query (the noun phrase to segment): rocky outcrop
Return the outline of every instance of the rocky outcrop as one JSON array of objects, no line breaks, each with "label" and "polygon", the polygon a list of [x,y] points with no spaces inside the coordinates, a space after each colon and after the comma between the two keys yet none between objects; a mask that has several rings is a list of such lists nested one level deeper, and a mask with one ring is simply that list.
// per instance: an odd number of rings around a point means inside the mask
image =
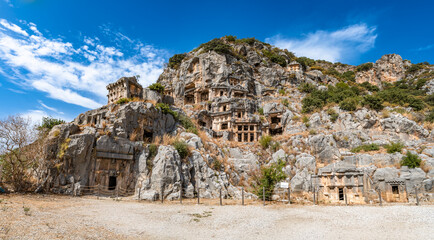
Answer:
[{"label": "rocky outcrop", "polygon": [[406,64],[403,60],[402,57],[396,54],[383,55],[374,65],[373,63],[373,68],[366,71],[360,71],[356,73],[356,81],[359,83],[368,82],[374,85],[381,85],[381,82],[385,82],[392,83],[400,80],[404,77],[405,73],[405,69]]}]

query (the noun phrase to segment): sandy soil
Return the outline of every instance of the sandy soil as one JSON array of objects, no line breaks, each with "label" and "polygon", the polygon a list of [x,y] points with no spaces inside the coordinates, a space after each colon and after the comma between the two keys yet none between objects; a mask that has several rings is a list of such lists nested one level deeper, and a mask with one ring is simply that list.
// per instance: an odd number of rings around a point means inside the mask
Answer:
[{"label": "sandy soil", "polygon": [[434,205],[415,206],[407,205],[369,206],[352,206],[270,205],[264,207],[259,203],[250,203],[246,206],[235,205],[232,201],[232,205],[218,206],[218,201],[209,201],[199,205],[192,201],[184,201],[183,206],[176,202],[155,203],[134,201],[125,199],[118,201],[109,198],[99,199],[92,197],[71,198],[66,196],[48,195],[0,195],[0,239],[7,239],[434,239]]}]

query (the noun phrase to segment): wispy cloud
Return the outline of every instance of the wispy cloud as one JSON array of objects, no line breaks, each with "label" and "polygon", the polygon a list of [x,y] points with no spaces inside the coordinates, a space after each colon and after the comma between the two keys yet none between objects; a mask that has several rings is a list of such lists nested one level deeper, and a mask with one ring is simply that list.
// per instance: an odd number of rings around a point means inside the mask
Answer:
[{"label": "wispy cloud", "polygon": [[10,0],[4,0],[4,2],[5,2],[9,5],[7,6],[13,7],[13,5]]},{"label": "wispy cloud", "polygon": [[370,27],[365,24],[355,24],[333,31],[327,31],[321,30],[308,34],[302,38],[296,39],[288,38],[278,35],[266,39],[266,41],[278,47],[287,49],[293,52],[298,56],[304,56],[316,59],[321,59],[334,62],[347,60],[352,58],[373,48],[377,37],[376,31],[376,27]]},{"label": "wispy cloud", "polygon": [[[49,97],[88,108],[97,108],[106,102],[106,85],[123,76],[141,75],[140,82],[145,86],[156,81],[159,75],[163,70],[165,60],[168,56],[166,51],[157,49],[150,45],[131,39],[120,33],[112,30],[114,39],[123,40],[122,46],[113,47],[102,44],[98,37],[84,37],[81,46],[75,46],[71,43],[63,40],[50,38],[43,36],[34,23],[24,23],[21,27],[4,19],[0,19],[0,24],[5,28],[0,28],[0,73],[15,83],[47,93]],[[25,31],[22,27],[29,29]]]},{"label": "wispy cloud", "polygon": [[50,107],[45,104],[40,100],[38,100],[38,103],[44,108],[53,112],[58,113],[56,114],[61,114],[63,115],[64,113],[59,111],[55,108],[54,107]]},{"label": "wispy cloud", "polygon": [[426,51],[434,48],[434,44],[430,44],[432,45],[426,45],[428,46],[421,47],[415,50],[418,51]]},{"label": "wispy cloud", "polygon": [[9,88],[7,88],[8,90],[13,92],[16,93],[20,94],[24,94],[26,93],[20,90]]}]

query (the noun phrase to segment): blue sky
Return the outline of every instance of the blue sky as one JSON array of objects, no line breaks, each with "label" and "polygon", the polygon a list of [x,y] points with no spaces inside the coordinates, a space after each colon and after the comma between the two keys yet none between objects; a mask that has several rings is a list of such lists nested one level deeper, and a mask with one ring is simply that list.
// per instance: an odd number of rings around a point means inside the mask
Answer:
[{"label": "blue sky", "polygon": [[295,52],[297,56],[302,56],[357,65],[364,62],[374,62],[384,54],[395,53],[415,63],[426,61],[434,64],[434,3],[430,1],[256,1],[168,1],[60,0],[0,0],[0,119],[12,114],[22,114],[36,121],[45,114],[70,121],[80,113],[107,103],[105,85],[123,76],[141,75],[140,82],[145,86],[156,81],[169,57],[175,53],[188,52],[202,43],[226,35],[235,35],[241,38],[252,37]]}]

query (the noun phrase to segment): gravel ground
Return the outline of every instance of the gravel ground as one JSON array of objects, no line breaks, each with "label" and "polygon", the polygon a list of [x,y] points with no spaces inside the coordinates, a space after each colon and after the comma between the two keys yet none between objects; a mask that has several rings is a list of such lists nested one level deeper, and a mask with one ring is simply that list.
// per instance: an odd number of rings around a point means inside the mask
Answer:
[{"label": "gravel ground", "polygon": [[93,197],[73,198],[62,196],[22,195],[0,196],[0,239],[166,239],[434,239],[434,205],[413,206],[407,205],[369,206],[353,206],[269,205],[265,207],[258,203],[250,203],[246,206],[235,205],[217,206],[216,201],[198,205],[185,200],[183,205],[176,203],[158,203],[140,202],[129,200],[97,199]]}]

